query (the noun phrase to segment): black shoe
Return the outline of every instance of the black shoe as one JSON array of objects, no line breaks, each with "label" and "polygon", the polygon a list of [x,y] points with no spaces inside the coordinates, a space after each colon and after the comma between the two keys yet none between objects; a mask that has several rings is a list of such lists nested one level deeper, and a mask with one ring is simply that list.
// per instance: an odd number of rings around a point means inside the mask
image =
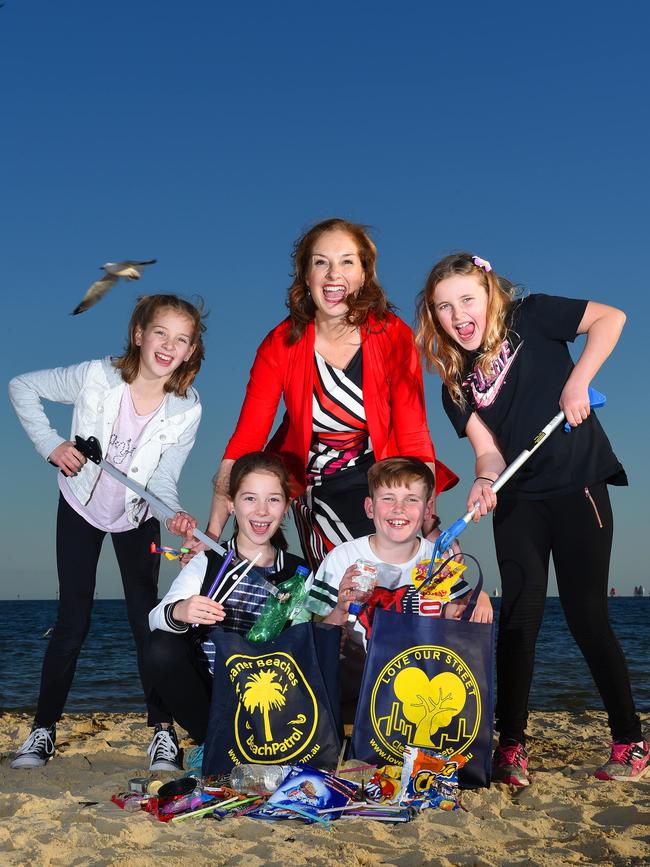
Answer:
[{"label": "black shoe", "polygon": [[156,725],[153,738],[147,752],[151,758],[149,771],[183,771],[181,751],[179,747],[176,733],[174,727],[170,725],[166,730],[160,725]]},{"label": "black shoe", "polygon": [[19,750],[11,764],[11,769],[39,767],[44,766],[54,754],[55,750],[56,728],[55,724],[49,727],[42,727],[34,723],[31,731]]}]

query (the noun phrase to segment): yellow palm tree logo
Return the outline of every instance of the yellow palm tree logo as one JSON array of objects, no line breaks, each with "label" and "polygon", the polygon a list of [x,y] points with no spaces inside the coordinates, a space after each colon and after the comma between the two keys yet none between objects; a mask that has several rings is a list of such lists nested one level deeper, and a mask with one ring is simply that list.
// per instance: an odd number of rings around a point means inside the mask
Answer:
[{"label": "yellow palm tree logo", "polygon": [[273,740],[270,724],[269,715],[270,710],[276,710],[282,708],[286,701],[283,691],[282,684],[276,681],[276,672],[263,671],[258,674],[252,674],[246,683],[243,698],[243,705],[250,713],[258,709],[262,714],[264,722],[264,735],[267,742]]}]

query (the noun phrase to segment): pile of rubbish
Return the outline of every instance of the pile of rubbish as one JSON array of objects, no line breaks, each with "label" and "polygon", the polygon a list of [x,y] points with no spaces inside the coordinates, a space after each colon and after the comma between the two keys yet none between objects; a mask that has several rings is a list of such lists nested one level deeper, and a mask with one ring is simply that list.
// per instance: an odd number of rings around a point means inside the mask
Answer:
[{"label": "pile of rubbish", "polygon": [[451,811],[459,809],[458,769],[466,762],[461,755],[445,756],[410,745],[404,750],[404,765],[341,767],[331,773],[304,764],[284,765],[237,765],[227,778],[205,778],[193,773],[166,783],[146,778],[132,778],[127,791],[112,796],[111,801],[127,812],[145,811],[161,822],[178,822],[204,817],[219,820],[243,816],[264,820],[296,819],[329,827],[332,820],[358,818],[394,823],[411,821],[422,809],[435,808]]}]

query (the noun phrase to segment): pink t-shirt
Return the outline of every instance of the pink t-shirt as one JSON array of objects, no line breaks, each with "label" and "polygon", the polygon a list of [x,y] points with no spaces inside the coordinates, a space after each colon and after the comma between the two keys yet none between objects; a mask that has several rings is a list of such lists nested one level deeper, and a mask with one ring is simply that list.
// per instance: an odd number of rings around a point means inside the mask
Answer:
[{"label": "pink t-shirt", "polygon": [[[121,532],[133,529],[127,518],[125,511],[125,485],[105,472],[101,472],[97,483],[88,503],[84,506],[76,499],[65,483],[63,474],[59,473],[59,487],[63,496],[71,507],[94,527],[107,532]],[[103,458],[122,473],[127,474],[134,454],[146,425],[160,409],[166,398],[161,403],[154,411],[146,415],[137,415],[133,401],[130,388],[127,384],[124,389],[117,418],[114,424],[110,439]],[[150,515],[148,509],[141,521],[146,520]]]}]

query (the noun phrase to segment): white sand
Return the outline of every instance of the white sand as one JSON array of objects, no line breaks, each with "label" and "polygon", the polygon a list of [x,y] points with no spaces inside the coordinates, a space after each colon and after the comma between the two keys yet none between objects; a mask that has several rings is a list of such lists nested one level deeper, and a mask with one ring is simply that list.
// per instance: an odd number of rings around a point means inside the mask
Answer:
[{"label": "white sand", "polygon": [[[335,865],[395,865],[401,867],[464,865],[556,865],[561,864],[650,865],[650,779],[634,784],[603,783],[593,779],[593,771],[607,754],[605,719],[603,713],[533,713],[529,730],[534,736],[530,742],[532,786],[514,791],[504,786],[462,794],[467,812],[426,811],[409,824],[390,825],[353,820],[332,823],[331,830],[297,821],[269,823],[244,818],[225,820],[192,819],[172,826],[157,821],[145,813],[126,814],[110,802],[110,795],[124,789],[130,776],[148,775],[145,751],[151,734],[137,715],[111,714],[66,716],[58,728],[58,755],[43,768],[13,771],[9,767],[15,749],[28,733],[30,721],[26,715],[4,714],[0,731],[0,865],[114,865],[118,867],[150,867],[165,865]],[[97,801],[98,805],[82,806],[83,801]]]}]

